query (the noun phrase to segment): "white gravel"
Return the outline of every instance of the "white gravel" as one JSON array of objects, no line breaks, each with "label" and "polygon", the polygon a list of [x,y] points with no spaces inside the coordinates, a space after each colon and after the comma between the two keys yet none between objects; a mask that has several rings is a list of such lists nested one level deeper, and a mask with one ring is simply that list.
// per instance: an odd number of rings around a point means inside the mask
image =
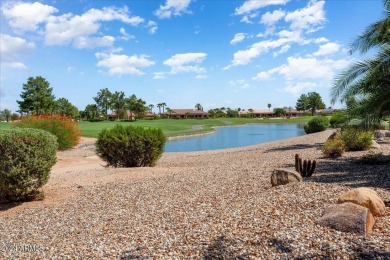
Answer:
[{"label": "white gravel", "polygon": [[[336,202],[339,195],[354,187],[369,187],[377,191],[382,199],[388,204],[390,200],[390,164],[376,165],[357,165],[352,161],[366,152],[348,152],[340,159],[324,159],[319,148],[331,133],[328,131],[290,139],[243,148],[203,152],[181,153],[165,153],[154,168],[122,169],[105,168],[93,151],[84,145],[95,141],[85,138],[80,148],[58,153],[59,162],[53,169],[52,175],[45,189],[47,199],[43,202],[27,203],[7,209],[3,204],[0,210],[0,258],[19,259],[202,259],[288,259],[294,258],[311,259],[390,259],[390,207],[386,208],[386,217],[377,218],[372,234],[365,238],[318,226],[313,222],[321,216],[325,207]],[[273,169],[280,167],[293,167],[296,152],[303,158],[317,160],[318,165],[314,176],[301,183],[271,188],[270,175]],[[383,155],[390,156],[390,142],[382,142]]]}]

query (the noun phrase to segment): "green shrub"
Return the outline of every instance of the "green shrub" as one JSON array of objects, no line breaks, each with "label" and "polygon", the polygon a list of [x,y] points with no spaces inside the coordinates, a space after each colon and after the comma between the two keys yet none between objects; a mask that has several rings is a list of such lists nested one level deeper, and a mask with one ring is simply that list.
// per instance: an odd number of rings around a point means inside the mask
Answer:
[{"label": "green shrub", "polygon": [[97,153],[109,166],[120,167],[133,167],[154,166],[157,161],[161,156],[163,152],[166,140],[166,138],[161,129],[145,129],[141,127],[136,127],[130,126],[124,127],[120,125],[116,125],[115,127],[109,130],[105,129],[99,133],[97,143],[96,141]]},{"label": "green shrub", "polygon": [[342,130],[341,135],[341,137],[344,142],[347,151],[362,151],[367,150],[371,147],[372,143],[372,132],[365,131],[357,128],[350,127]]},{"label": "green shrub", "polygon": [[323,131],[328,128],[329,122],[329,121],[327,117],[321,116],[316,116],[309,121],[307,125],[304,126],[304,129],[307,134],[319,132]]},{"label": "green shrub", "polygon": [[327,157],[334,158],[341,157],[343,153],[344,153],[346,148],[345,147],[344,141],[342,140],[340,136],[336,136],[336,137],[332,139],[328,139],[324,144],[322,148],[322,151],[325,157]]},{"label": "green shrub", "polygon": [[34,199],[39,193],[38,189],[44,185],[48,180],[51,168],[56,162],[57,138],[53,135],[43,130],[36,129],[19,128],[0,131],[0,152],[1,156],[0,165],[0,199],[8,201],[20,201]]},{"label": "green shrub", "polygon": [[348,117],[343,113],[339,112],[332,114],[330,121],[330,125],[334,128],[338,128],[342,126],[347,123],[348,119]]},{"label": "green shrub", "polygon": [[71,118],[66,116],[58,115],[41,115],[37,116],[29,116],[25,117],[19,122],[15,124],[16,127],[42,129],[49,132],[57,137],[59,146],[58,147],[59,150],[64,150],[72,148],[79,143],[81,133],[76,122]]}]

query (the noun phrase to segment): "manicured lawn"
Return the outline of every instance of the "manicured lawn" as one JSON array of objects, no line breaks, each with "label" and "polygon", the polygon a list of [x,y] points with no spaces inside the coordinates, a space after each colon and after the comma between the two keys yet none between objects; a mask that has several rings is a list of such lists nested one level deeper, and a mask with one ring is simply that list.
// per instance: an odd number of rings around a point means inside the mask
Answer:
[{"label": "manicured lawn", "polygon": [[12,123],[11,125],[11,123],[1,122],[0,123],[0,130],[4,129],[8,129],[11,128]]},{"label": "manicured lawn", "polygon": [[[171,119],[149,120],[139,120],[132,122],[108,121],[93,122],[85,121],[79,122],[79,126],[83,134],[81,135],[88,137],[96,137],[101,130],[106,128],[109,129],[113,127],[117,124],[120,124],[126,126],[128,125],[157,128],[161,128],[167,136],[172,136],[185,135],[212,131],[212,127],[218,126],[235,125],[239,125],[253,123],[301,123],[308,122],[311,117],[298,117],[300,118],[282,119],[264,119],[232,118],[206,119]],[[0,130],[4,129],[8,129],[12,127],[12,123],[0,122]],[[192,127],[196,125],[202,125],[202,130],[193,130]]]},{"label": "manicured lawn", "polygon": [[[117,124],[126,125],[140,126],[144,127],[161,128],[167,136],[171,136],[184,135],[211,131],[213,127],[218,126],[235,125],[239,125],[251,123],[299,123],[308,122],[311,117],[299,117],[301,118],[281,119],[269,119],[263,120],[259,119],[237,118],[202,119],[171,119],[149,120],[139,120],[132,122],[108,121],[95,122],[83,121],[79,122],[79,126],[83,133],[83,136],[90,137],[96,137],[101,130],[105,128],[109,129],[113,127]],[[202,130],[193,130],[192,127],[196,125],[202,125]]]}]

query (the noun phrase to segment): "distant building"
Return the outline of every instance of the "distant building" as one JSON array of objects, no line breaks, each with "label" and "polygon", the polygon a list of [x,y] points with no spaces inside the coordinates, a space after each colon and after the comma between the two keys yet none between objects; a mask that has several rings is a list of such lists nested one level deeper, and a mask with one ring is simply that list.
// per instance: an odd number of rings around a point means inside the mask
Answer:
[{"label": "distant building", "polygon": [[169,112],[166,112],[162,114],[170,118],[207,118],[209,117],[209,113],[201,110],[191,109],[173,109]]},{"label": "distant building", "polygon": [[[133,119],[137,118],[137,114],[136,113],[127,111],[125,117],[121,119]],[[118,116],[116,112],[113,112],[107,116],[109,120],[114,120],[118,119]],[[147,112],[142,116],[145,118],[150,118],[155,116],[155,114],[148,112]]]}]

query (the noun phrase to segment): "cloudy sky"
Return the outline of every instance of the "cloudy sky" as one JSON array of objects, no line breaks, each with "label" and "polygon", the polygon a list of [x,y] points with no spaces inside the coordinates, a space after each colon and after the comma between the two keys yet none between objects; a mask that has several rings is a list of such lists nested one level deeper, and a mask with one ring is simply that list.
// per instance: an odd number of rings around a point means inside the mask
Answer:
[{"label": "cloudy sky", "polygon": [[330,90],[334,76],[359,57],[348,55],[348,47],[354,37],[363,31],[365,27],[382,16],[383,5],[381,0],[328,0],[324,1],[262,0],[235,1],[231,0],[160,0],[108,1],[76,0],[13,1],[3,0],[1,4],[1,70],[0,109],[7,108],[17,112],[18,107],[16,102],[28,77],[42,76],[49,81],[57,98],[65,97],[82,111],[87,104],[95,103],[92,98],[103,87],[113,91],[124,91],[128,97],[133,93],[150,104],[164,102],[171,108],[191,108],[200,103],[207,109],[218,107],[266,109],[269,102],[273,107],[294,106],[300,94],[315,91],[320,93],[326,105],[330,105]]}]

